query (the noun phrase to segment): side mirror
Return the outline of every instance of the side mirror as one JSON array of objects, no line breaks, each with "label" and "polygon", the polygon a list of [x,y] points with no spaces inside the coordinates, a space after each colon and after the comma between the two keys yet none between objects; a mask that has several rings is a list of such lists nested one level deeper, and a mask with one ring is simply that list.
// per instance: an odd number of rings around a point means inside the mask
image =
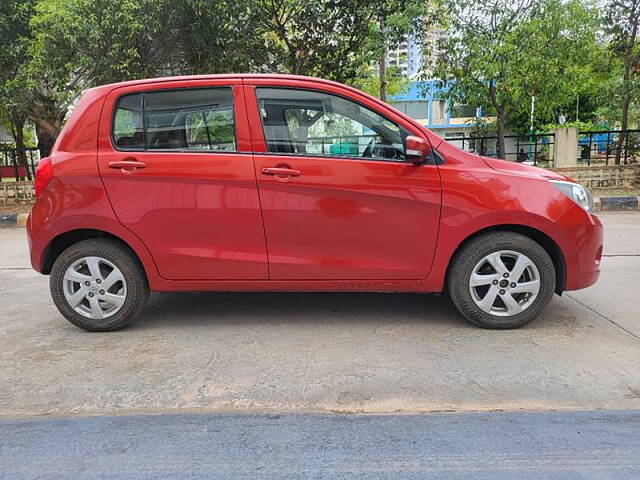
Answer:
[{"label": "side mirror", "polygon": [[413,162],[414,165],[419,165],[425,163],[426,160],[431,151],[430,143],[426,140],[416,136],[407,136],[405,140],[405,155],[408,160]]}]

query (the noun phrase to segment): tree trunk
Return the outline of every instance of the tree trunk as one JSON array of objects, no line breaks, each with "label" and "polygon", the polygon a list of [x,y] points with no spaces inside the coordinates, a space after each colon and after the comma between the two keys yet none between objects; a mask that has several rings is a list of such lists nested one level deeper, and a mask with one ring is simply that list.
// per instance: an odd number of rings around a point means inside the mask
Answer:
[{"label": "tree trunk", "polygon": [[498,157],[506,160],[505,149],[505,132],[506,116],[503,109],[499,109],[497,116],[497,141]]},{"label": "tree trunk", "polygon": [[16,148],[17,161],[18,165],[24,167],[27,180],[32,181],[32,175],[28,163],[24,138],[24,134],[25,116],[15,111],[11,111],[10,118],[12,133]]},{"label": "tree trunk", "polygon": [[634,60],[633,56],[637,33],[638,23],[638,16],[635,8],[630,12],[629,21],[631,25],[631,30],[625,50],[624,59],[623,94],[621,109],[621,128],[622,132],[618,136],[616,148],[615,163],[617,165],[621,164],[621,159],[624,141],[626,136],[625,131],[628,127],[628,115],[631,93],[632,72]]},{"label": "tree trunk", "polygon": [[36,133],[38,141],[37,148],[39,149],[40,157],[43,158],[49,156],[52,148],[54,144],[57,137],[55,137],[48,131],[37,126],[36,129]]},{"label": "tree trunk", "polygon": [[626,132],[628,125],[628,113],[630,101],[630,96],[628,91],[624,92],[622,101],[621,122],[621,131],[618,137],[616,147],[615,164],[617,165],[621,164],[621,160],[624,146],[623,144],[626,137]]},{"label": "tree trunk", "polygon": [[[386,89],[387,85],[386,70],[386,60],[387,48],[386,44],[383,44],[380,54],[379,63],[379,99],[386,103]],[[386,16],[384,10],[380,13],[379,24],[379,29],[384,38],[384,34],[386,23]]]},{"label": "tree trunk", "polygon": [[27,118],[33,122],[36,128],[36,134],[41,158],[49,156],[52,148],[61,131],[66,111],[58,111],[46,108],[41,105],[35,104],[30,107]]},{"label": "tree trunk", "polygon": [[386,103],[386,89],[387,85],[386,74],[386,50],[383,49],[380,57],[379,66],[379,99]]},{"label": "tree trunk", "polygon": [[498,157],[506,160],[505,147],[506,112],[505,112],[504,103],[500,104],[498,101],[497,95],[494,84],[490,84],[489,89],[489,94],[493,108],[497,111],[497,143]]}]

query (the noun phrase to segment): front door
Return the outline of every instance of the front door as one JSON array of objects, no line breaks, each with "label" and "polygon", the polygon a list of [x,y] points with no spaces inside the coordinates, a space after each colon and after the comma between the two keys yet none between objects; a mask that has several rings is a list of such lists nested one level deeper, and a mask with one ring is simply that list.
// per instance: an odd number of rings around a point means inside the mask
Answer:
[{"label": "front door", "polygon": [[361,104],[340,96],[321,91],[256,85],[245,88],[247,102],[257,102],[247,110],[257,117],[249,120],[261,126],[265,144],[262,153],[256,152],[254,158],[269,254],[270,278],[274,280],[421,279],[428,274],[434,254],[440,211],[440,180],[436,165],[413,165],[404,158],[404,138],[412,132]]},{"label": "front door", "polygon": [[108,195],[119,221],[139,237],[149,248],[161,276],[171,280],[228,279],[268,279],[266,248],[241,85],[226,80],[182,82],[177,84],[140,85],[114,91],[108,96],[102,115],[99,146],[99,169]]}]

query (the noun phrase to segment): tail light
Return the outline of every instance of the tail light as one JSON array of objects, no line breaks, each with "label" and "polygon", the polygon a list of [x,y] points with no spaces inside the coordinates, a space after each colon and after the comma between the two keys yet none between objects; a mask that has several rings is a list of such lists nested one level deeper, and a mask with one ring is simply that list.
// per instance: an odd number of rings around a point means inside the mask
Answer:
[{"label": "tail light", "polygon": [[34,186],[36,198],[45,189],[48,184],[53,178],[53,170],[52,163],[50,157],[45,157],[40,160],[36,169]]}]

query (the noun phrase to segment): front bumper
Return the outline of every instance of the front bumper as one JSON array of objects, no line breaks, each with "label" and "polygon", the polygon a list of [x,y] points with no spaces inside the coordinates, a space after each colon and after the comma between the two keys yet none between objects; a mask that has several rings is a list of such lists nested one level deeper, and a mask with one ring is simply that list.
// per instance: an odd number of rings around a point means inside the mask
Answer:
[{"label": "front bumper", "polygon": [[563,248],[566,265],[566,281],[565,290],[578,290],[591,286],[598,280],[600,273],[600,268],[603,246],[603,228],[602,224],[597,216],[585,212],[581,208],[577,207],[562,219],[567,235],[566,244]]}]

